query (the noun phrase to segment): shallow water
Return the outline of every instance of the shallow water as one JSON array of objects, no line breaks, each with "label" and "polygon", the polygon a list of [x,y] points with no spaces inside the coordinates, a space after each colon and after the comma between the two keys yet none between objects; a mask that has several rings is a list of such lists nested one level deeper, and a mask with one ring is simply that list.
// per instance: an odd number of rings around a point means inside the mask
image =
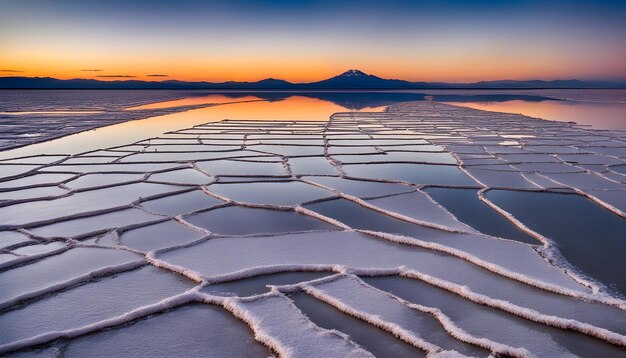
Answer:
[{"label": "shallow water", "polygon": [[248,327],[221,307],[201,304],[191,304],[147,318],[130,325],[118,327],[114,329],[82,337],[70,343],[64,351],[64,357],[79,357],[92,356],[96,351],[103,356],[133,358],[138,357],[178,356],[183,352],[190,356],[205,357],[256,357],[261,358],[270,356],[271,352],[263,345],[255,341],[252,333]]},{"label": "shallow water", "polygon": [[[21,148],[0,152],[0,158],[6,158],[30,155],[58,153],[65,154],[75,154],[91,150],[130,143],[150,137],[157,136],[165,132],[188,127],[214,121],[241,119],[264,120],[302,120],[327,121],[330,115],[336,112],[348,111],[345,107],[330,102],[306,97],[294,96],[286,99],[274,102],[261,101],[233,103],[223,103],[218,106],[214,106],[158,116],[136,121],[130,121],[83,132],[58,139]],[[377,108],[373,110],[382,110],[382,108]]]},{"label": "shallow water", "polygon": [[586,273],[612,287],[626,295],[626,278],[623,274],[626,270],[626,263],[623,259],[623,254],[626,250],[626,220],[598,206],[586,198],[573,194],[536,193],[495,190],[487,193],[485,197],[512,214],[532,229],[555,241],[560,252],[564,255],[566,259]]},{"label": "shallow water", "polygon": [[306,281],[318,279],[333,274],[325,272],[287,272],[263,275],[232,281],[209,285],[202,290],[208,293],[219,295],[234,295],[243,297],[266,293],[270,291],[269,285],[276,285],[274,286],[295,284]]},{"label": "shallow water", "polygon": [[214,184],[207,187],[208,190],[219,195],[236,201],[255,204],[276,205],[297,205],[309,201],[334,196],[334,193],[312,185],[305,184],[301,182],[262,182],[260,183]]},{"label": "shallow water", "polygon": [[[233,235],[246,235],[270,233],[276,233],[296,231],[321,230],[332,230],[336,228],[322,221],[291,211],[284,211],[254,208],[249,208],[230,206],[232,207],[219,208],[208,211],[190,215],[185,218],[193,224],[206,229],[216,234]],[[242,221],[241,218],[247,218]]]},{"label": "shallow water", "polygon": [[418,238],[431,238],[446,234],[430,228],[413,224],[393,218],[376,211],[361,206],[357,204],[344,199],[335,199],[307,205],[306,208],[337,220],[355,229],[370,230],[391,233],[401,234]]},{"label": "shallow water", "polygon": [[500,112],[513,113],[517,113],[533,117],[564,122],[574,122],[581,125],[585,125],[597,129],[611,129],[626,130],[626,103],[598,103],[567,101],[548,100],[537,102],[518,100],[500,102],[446,102],[451,104],[464,106],[477,109]]},{"label": "shallow water", "polygon": [[191,105],[208,104],[220,104],[236,102],[255,101],[261,101],[261,98],[253,96],[246,96],[235,98],[218,94],[208,94],[210,95],[197,96],[168,101],[158,102],[138,106],[128,107],[124,110],[136,110],[153,109],[166,108],[179,107]]},{"label": "shallow water", "polygon": [[[24,319],[19,334],[45,332],[36,342],[53,345],[41,354],[64,348],[66,355],[81,355],[90,350],[118,355],[142,355],[168,351],[174,345],[190,355],[236,355],[244,349],[254,350],[252,329],[259,342],[285,346],[297,355],[368,356],[363,346],[382,355],[414,351],[421,345],[406,337],[425,337],[429,343],[481,357],[490,353],[459,341],[457,326],[471,331],[465,343],[486,337],[545,356],[598,353],[607,357],[621,351],[596,338],[626,342],[623,311],[607,303],[608,297],[597,295],[537,253],[538,240],[525,240],[505,217],[477,200],[476,190],[483,187],[577,190],[594,196],[593,210],[626,210],[619,172],[608,170],[625,157],[626,137],[618,132],[585,131],[568,125],[427,102],[400,104],[383,113],[338,113],[330,119],[316,117],[338,103],[304,95],[279,101],[227,104],[168,115],[175,130],[152,138],[138,126],[136,135],[145,137],[79,156],[40,156],[7,161],[0,194],[10,198],[56,193],[69,187],[79,190],[63,198],[20,203],[0,201],[0,216],[17,226],[0,227],[0,243],[7,247],[0,256],[0,280],[9,280],[12,286],[0,305],[17,316],[52,317],[57,311],[37,308],[56,301],[63,308],[82,295],[94,300],[94,306],[77,304],[79,314],[63,316],[64,332],[54,331],[47,317],[37,330],[38,319]],[[362,282],[354,275],[406,275],[422,285],[401,284],[406,297],[440,309],[450,317],[401,301]],[[182,294],[158,289],[159,280],[147,275],[136,291],[126,293],[138,278],[125,271],[141,272],[152,270],[185,282],[211,282]],[[312,282],[300,288],[323,305],[302,305],[311,315],[308,319],[287,296],[292,290],[278,286],[269,291],[266,284],[283,285],[339,273],[334,281]],[[120,311],[111,315],[121,326],[102,331],[97,320],[116,307],[97,310],[107,296],[91,294],[114,286],[113,302],[128,297]],[[454,206],[468,198],[430,199],[422,190],[472,194],[471,206],[456,210]],[[185,314],[190,310],[220,327],[209,331]],[[15,337],[0,345],[0,352],[37,345],[33,342],[15,343]],[[59,336],[74,337],[77,330],[66,323],[86,324],[88,336],[58,341]],[[243,118],[215,122],[209,113],[227,113],[229,108],[241,108],[224,119],[239,115]],[[212,336],[242,323],[249,324],[242,334]],[[163,337],[167,325],[181,328],[158,342],[150,343],[151,337]],[[414,343],[409,348],[391,334],[398,323],[403,339]],[[340,328],[363,347],[358,347],[346,337],[323,328]],[[366,235],[346,229],[340,221],[356,229],[373,230]],[[331,196],[343,197],[301,206],[296,205]],[[393,162],[419,159],[441,165]],[[503,240],[476,232],[475,228],[490,234],[518,240]],[[424,189],[421,185],[447,186],[440,189]],[[586,336],[573,332],[583,325]],[[444,331],[441,325],[448,317],[450,325]],[[348,314],[336,314],[333,307],[341,308]],[[385,164],[370,164],[381,156]],[[219,339],[236,341],[225,346]],[[353,164],[338,163],[332,156]],[[618,251],[621,246],[604,249]]]},{"label": "shallow water", "polygon": [[477,189],[429,188],[423,190],[454,215],[461,221],[478,230],[486,234],[533,244],[541,244],[538,240],[520,230],[504,217],[479,200]]},{"label": "shallow water", "polygon": [[182,292],[192,286],[192,282],[162,271],[152,267],[145,267],[90,283],[68,291],[61,292],[31,304],[19,310],[13,310],[0,315],[0,324],[3,328],[0,334],[0,345],[14,340],[26,338],[53,330],[65,330],[86,325],[94,320],[100,320],[116,316],[134,308],[136,304],[145,305],[156,302],[171,295]]},{"label": "shallow water", "polygon": [[289,296],[290,299],[294,301],[295,305],[312,321],[319,326],[328,329],[335,329],[349,335],[350,339],[361,345],[377,357],[426,357],[425,352],[409,344],[397,339],[391,334],[380,329],[363,323],[363,321],[352,317],[304,293],[296,293]]},{"label": "shallow water", "polygon": [[502,315],[498,312],[488,307],[463,300],[457,296],[448,292],[419,281],[397,277],[379,277],[373,278],[363,277],[364,281],[378,288],[389,292],[413,303],[439,308],[467,331],[476,335],[506,342],[514,346],[521,346],[525,347],[538,356],[565,356],[572,354],[585,357],[589,356],[619,357],[623,354],[623,350],[591,338],[557,329],[536,324],[511,315]]},{"label": "shallow water", "polygon": [[443,165],[395,163],[393,164],[354,164],[344,165],[343,167],[347,175],[351,177],[372,179],[379,178],[425,185],[465,186],[477,186],[478,184],[455,166]]},{"label": "shallow water", "polygon": [[[216,106],[169,114],[104,127],[25,148],[7,151],[0,154],[2,158],[43,153],[74,153],[109,146],[125,144],[172,130],[221,119],[289,119],[326,121],[331,114],[350,110],[371,111],[381,111],[387,105],[404,101],[423,100],[426,93],[432,95],[435,101],[449,101],[454,104],[489,110],[523,114],[560,121],[573,121],[603,129],[626,129],[626,90],[533,90],[465,91],[449,90],[345,92],[340,91],[295,93],[291,92],[235,92],[218,93],[207,91],[65,91],[43,90],[35,91],[5,90],[0,93],[0,111],[31,112],[64,110],[73,113],[72,118],[82,111],[80,121],[86,120],[95,123],[81,130],[102,126],[88,116],[101,116],[107,113],[91,113],[94,109],[132,113],[136,112],[176,110],[182,106]],[[31,133],[36,125],[29,125],[32,129],[25,128],[25,138],[41,135]],[[62,135],[81,129],[73,129],[68,125]],[[14,123],[6,127],[7,133],[14,130]],[[6,115],[8,121],[12,121],[11,117],[29,117],[25,115],[16,116]],[[0,138],[0,144],[12,138]],[[549,98],[564,99],[557,102]],[[60,117],[56,112],[53,117]]]}]

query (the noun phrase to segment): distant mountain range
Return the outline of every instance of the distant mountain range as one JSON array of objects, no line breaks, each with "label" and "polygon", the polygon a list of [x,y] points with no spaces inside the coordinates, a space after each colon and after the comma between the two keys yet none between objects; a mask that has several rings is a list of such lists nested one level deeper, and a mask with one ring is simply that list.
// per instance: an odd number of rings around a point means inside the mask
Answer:
[{"label": "distant mountain range", "polygon": [[292,91],[305,90],[378,90],[387,89],[391,90],[410,89],[543,89],[566,88],[626,88],[626,82],[566,80],[557,80],[551,81],[535,80],[519,81],[515,80],[485,81],[470,83],[422,82],[413,82],[396,79],[385,79],[356,70],[349,70],[337,76],[316,82],[302,83],[294,83],[283,80],[270,78],[254,82],[238,82],[234,81],[222,82],[190,82],[174,80],[156,81],[125,80],[105,81],[90,79],[74,79],[64,80],[47,77],[0,77],[0,89],[193,89],[216,90],[285,90]]}]

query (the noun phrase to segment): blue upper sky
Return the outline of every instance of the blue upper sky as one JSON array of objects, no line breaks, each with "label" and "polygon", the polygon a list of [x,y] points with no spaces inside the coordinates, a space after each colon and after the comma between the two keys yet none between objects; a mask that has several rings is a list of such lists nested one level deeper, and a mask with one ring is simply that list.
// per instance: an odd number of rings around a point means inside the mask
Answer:
[{"label": "blue upper sky", "polygon": [[14,74],[50,76],[65,78],[126,76],[140,78],[155,74],[187,80],[254,80],[267,77],[279,77],[294,81],[316,80],[352,67],[383,76],[415,80],[469,81],[512,78],[517,79],[543,78],[626,79],[626,1],[279,1],[114,1],[64,0],[54,1],[26,0],[16,1],[0,0],[0,75]]}]

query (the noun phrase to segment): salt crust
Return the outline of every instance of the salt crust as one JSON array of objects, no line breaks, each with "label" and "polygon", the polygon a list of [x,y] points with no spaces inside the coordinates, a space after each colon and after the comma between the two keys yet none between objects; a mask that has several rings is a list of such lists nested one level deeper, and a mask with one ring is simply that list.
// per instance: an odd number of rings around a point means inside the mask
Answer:
[{"label": "salt crust", "polygon": [[[115,265],[109,265],[24,292],[0,302],[0,313],[50,294],[147,264],[178,274],[197,283],[194,288],[151,305],[140,307],[113,318],[62,331],[53,331],[0,346],[1,354],[62,339],[69,339],[126,323],[195,301],[223,306],[251,327],[257,339],[282,356],[299,356],[329,346],[328,354],[347,356],[372,356],[341,333],[320,329],[305,318],[284,294],[294,290],[302,290],[346,312],[387,331],[437,357],[458,356],[458,352],[445,351],[398,326],[335,299],[321,289],[327,280],[351,280],[363,285],[354,275],[397,275],[423,281],[469,300],[534,322],[578,332],[621,347],[626,347],[626,339],[623,335],[576,320],[549,315],[478,292],[464,286],[406,267],[379,269],[328,264],[297,264],[257,267],[251,270],[217,277],[206,277],[200,272],[166,261],[167,253],[194,249],[196,245],[216,237],[207,230],[193,225],[182,216],[159,215],[165,220],[172,219],[204,235],[202,239],[154,251],[144,252],[124,246],[116,234],[145,224],[138,223],[109,229],[114,246],[100,246],[97,240],[81,242],[82,237],[41,238],[29,231],[41,226],[133,208],[143,210],[138,204],[148,199],[166,197],[199,189],[224,201],[228,205],[294,211],[317,218],[348,232],[354,230],[341,222],[318,214],[300,205],[271,206],[218,196],[205,186],[220,179],[210,168],[227,159],[234,173],[277,180],[299,181],[331,191],[337,196],[397,219],[455,234],[473,234],[484,242],[520,248],[520,252],[528,252],[529,246],[483,235],[459,222],[431,199],[430,205],[444,215],[438,220],[413,212],[409,215],[392,198],[409,195],[395,192],[372,198],[354,196],[315,180],[315,176],[340,178],[399,185],[418,196],[420,185],[402,180],[348,177],[339,162],[328,154],[346,154],[420,151],[420,145],[444,148],[456,158],[458,169],[474,179],[481,200],[520,228],[543,242],[535,257],[554,272],[546,275],[524,273],[492,258],[482,257],[481,252],[453,242],[429,242],[427,238],[412,238],[378,232],[364,232],[380,240],[411,245],[460,259],[501,276],[548,292],[626,309],[624,301],[568,264],[552,242],[485,198],[484,193],[491,188],[538,191],[570,189],[622,217],[626,217],[623,193],[626,189],[619,173],[606,174],[615,166],[625,162],[626,134],[619,132],[599,132],[569,124],[474,110],[428,102],[397,104],[380,113],[337,113],[327,122],[279,121],[275,122],[231,121],[216,122],[166,134],[148,143],[160,146],[157,156],[145,151],[145,143],[139,143],[121,148],[72,156],[31,156],[1,161],[3,176],[0,180],[0,191],[8,193],[21,189],[58,186],[69,191],[67,195],[0,202],[1,209],[10,220],[1,229],[22,232],[30,239],[4,249],[17,258],[0,265],[0,274],[48,260],[76,247],[99,247],[103,250],[119,250],[133,254],[137,259]],[[131,173],[133,184],[153,180],[163,184],[135,197],[94,206],[92,211],[67,210],[52,214],[44,211],[28,219],[28,212],[16,217],[19,208],[37,200],[55,209],[55,201],[72,203],[73,198],[90,197],[99,190],[106,192],[128,184],[123,180],[76,187],[70,180],[100,173]],[[264,274],[290,271],[323,271],[337,274],[329,278],[275,288],[271,293],[247,298],[213,296],[199,291],[212,282],[243,279]],[[453,338],[488,349],[493,353],[521,357],[530,355],[523,347],[512,347],[468,334],[436,308],[411,304],[389,295],[389,299],[416,310],[433,315]],[[58,249],[32,255],[19,255],[19,248],[51,240],[64,242]],[[259,175],[245,170],[265,165],[273,166]],[[472,159],[468,156],[488,153],[489,157]],[[271,312],[279,313],[283,321],[273,319]],[[221,139],[228,147],[214,146]],[[262,149],[277,149],[267,156]],[[362,152],[355,148],[360,146],[369,147]],[[512,137],[518,147],[511,147]],[[502,170],[504,162],[512,165]],[[291,161],[298,169],[292,172]]]}]

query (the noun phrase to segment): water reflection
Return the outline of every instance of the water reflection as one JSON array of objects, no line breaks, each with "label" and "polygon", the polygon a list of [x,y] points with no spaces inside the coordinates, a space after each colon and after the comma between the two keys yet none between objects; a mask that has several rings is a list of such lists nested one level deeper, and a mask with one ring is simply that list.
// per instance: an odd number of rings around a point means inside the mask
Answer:
[{"label": "water reflection", "polygon": [[300,99],[304,98],[315,99],[331,103],[341,107],[343,111],[348,110],[370,111],[382,107],[402,102],[411,101],[424,100],[424,95],[420,93],[387,91],[359,91],[355,92],[337,91],[307,91],[301,92],[267,91],[256,92],[238,91],[228,91],[230,92],[213,93],[209,93],[176,100],[155,103],[134,107],[126,108],[126,110],[137,110],[171,108],[191,105],[216,104],[247,101],[262,100],[272,102],[295,98]]},{"label": "water reflection", "polygon": [[73,115],[94,114],[103,113],[103,111],[82,111],[76,110],[78,111],[68,110],[56,110],[54,111],[21,111],[11,112],[13,111],[0,112],[0,115],[9,115],[11,116],[15,115],[19,116],[26,115]]},{"label": "water reflection", "polygon": [[215,104],[220,104],[237,102],[258,101],[264,100],[256,96],[248,95],[243,95],[242,97],[236,96],[217,94],[211,94],[203,96],[191,97],[175,100],[159,102],[143,105],[126,108],[125,110],[140,110],[157,109],[170,108],[194,105]]},{"label": "water reflection", "polygon": [[623,258],[626,247],[624,236],[626,232],[626,220],[600,207],[584,197],[573,194],[540,193],[532,192],[518,192],[502,190],[492,190],[485,195],[491,200],[514,216],[532,229],[541,233],[556,242],[559,250],[564,256],[569,261],[587,274],[601,281],[626,295],[626,278],[624,274],[626,264]]},{"label": "water reflection", "polygon": [[517,113],[538,118],[567,122],[572,121],[584,125],[588,125],[596,129],[611,129],[626,130],[626,104],[622,103],[601,103],[583,102],[551,100],[535,101],[521,100],[517,99],[500,102],[493,101],[485,102],[447,102],[450,104],[463,106],[482,110],[511,113]]},{"label": "water reflection", "polygon": [[[159,135],[165,132],[191,127],[199,124],[227,119],[236,120],[300,120],[327,121],[332,113],[347,112],[346,108],[331,102],[319,99],[300,96],[293,96],[277,101],[262,101],[255,97],[243,96],[244,102],[237,101],[199,109],[153,117],[141,120],[131,121],[70,135],[59,139],[6,151],[0,153],[0,158],[5,158],[43,154],[75,154],[113,146],[123,145]],[[362,111],[381,111],[385,107],[366,107]],[[224,99],[224,96],[213,94],[211,101]]]},{"label": "water reflection", "polygon": [[[431,100],[485,110],[524,114],[540,118],[562,121],[573,121],[601,129],[626,129],[626,102],[578,102],[563,100],[552,100],[542,94],[522,91],[504,91],[500,93],[480,91],[428,91],[424,93],[415,91],[377,91],[345,92],[340,91],[302,92],[285,92],[273,91],[255,92],[233,91],[224,93],[199,91],[189,94],[187,98],[127,108],[134,110],[157,111],[169,108],[175,111],[177,107],[192,105],[209,105],[209,107],[164,115],[109,126],[68,136],[58,139],[0,153],[0,158],[42,154],[75,154],[107,147],[121,145],[160,135],[165,132],[185,128],[204,123],[226,119],[271,120],[327,120],[333,113],[351,110],[366,111],[382,111],[386,106],[408,101]],[[104,103],[102,99],[111,98],[107,93],[83,91],[83,102]],[[111,115],[124,112],[124,108],[112,109]],[[570,91],[561,89],[557,94],[566,97]],[[71,128],[73,119],[67,119],[67,128]],[[148,93],[158,101],[159,94]],[[585,96],[594,95],[594,91],[586,91]],[[29,116],[20,116],[20,120],[27,120]],[[33,117],[33,121],[40,121],[39,117]],[[66,105],[58,109],[66,111]],[[62,117],[54,117],[63,122]],[[37,102],[34,97],[31,102]]]}]

